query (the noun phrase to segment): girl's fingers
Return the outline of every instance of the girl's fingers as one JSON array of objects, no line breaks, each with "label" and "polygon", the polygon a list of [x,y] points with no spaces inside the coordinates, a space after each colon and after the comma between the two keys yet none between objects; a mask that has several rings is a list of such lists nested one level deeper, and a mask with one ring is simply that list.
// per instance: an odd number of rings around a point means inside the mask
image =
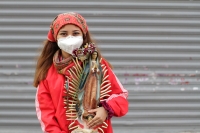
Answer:
[{"label": "girl's fingers", "polygon": [[93,113],[93,112],[97,112],[97,110],[95,109],[91,109],[93,110],[89,110],[88,112]]},{"label": "girl's fingers", "polygon": [[98,126],[100,123],[101,125],[101,120],[97,118],[94,117],[88,124],[87,126],[90,128],[92,128]]}]

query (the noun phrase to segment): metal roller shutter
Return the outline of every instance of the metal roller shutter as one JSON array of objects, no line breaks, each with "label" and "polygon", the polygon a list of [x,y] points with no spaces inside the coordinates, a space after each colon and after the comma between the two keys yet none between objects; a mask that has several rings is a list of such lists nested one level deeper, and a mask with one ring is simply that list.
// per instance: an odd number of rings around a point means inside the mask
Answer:
[{"label": "metal roller shutter", "polygon": [[104,56],[113,64],[115,73],[123,84],[129,91],[129,112],[125,117],[119,118],[113,118],[114,132],[140,133],[149,132],[170,133],[188,131],[200,131],[200,86],[200,2],[197,0],[167,0],[163,1],[149,0],[141,0],[143,1],[132,0],[115,1],[107,0],[99,1],[95,0],[87,1],[78,0],[74,1],[50,0],[31,1],[27,0],[0,0],[0,7],[0,69],[0,132],[4,133],[9,132],[16,132],[16,129],[19,133],[32,132],[41,132],[40,126],[36,116],[34,104],[35,93],[36,89],[31,86],[33,79],[35,59],[38,54],[38,50],[46,36],[51,21],[58,13],[73,11],[80,13],[86,18],[90,30],[96,40]]}]

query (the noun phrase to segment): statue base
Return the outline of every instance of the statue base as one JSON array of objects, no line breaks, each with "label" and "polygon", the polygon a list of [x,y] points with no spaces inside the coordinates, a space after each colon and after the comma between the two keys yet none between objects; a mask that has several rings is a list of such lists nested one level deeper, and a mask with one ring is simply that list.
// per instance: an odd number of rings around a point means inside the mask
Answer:
[{"label": "statue base", "polygon": [[96,130],[92,129],[84,129],[78,128],[74,130],[70,133],[100,133]]}]

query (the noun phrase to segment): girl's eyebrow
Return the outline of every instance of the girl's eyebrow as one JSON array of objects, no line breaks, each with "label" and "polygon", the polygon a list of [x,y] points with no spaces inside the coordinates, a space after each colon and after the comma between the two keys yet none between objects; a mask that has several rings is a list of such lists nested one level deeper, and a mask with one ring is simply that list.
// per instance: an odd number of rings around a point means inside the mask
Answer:
[{"label": "girl's eyebrow", "polygon": [[59,32],[65,32],[66,34],[67,31],[62,30]]},{"label": "girl's eyebrow", "polygon": [[81,31],[79,30],[74,30],[74,32],[77,31]]},{"label": "girl's eyebrow", "polygon": [[[69,31],[62,30],[58,32],[62,32],[67,33]],[[80,30],[73,30],[73,32],[78,32],[76,31],[80,32]]]}]

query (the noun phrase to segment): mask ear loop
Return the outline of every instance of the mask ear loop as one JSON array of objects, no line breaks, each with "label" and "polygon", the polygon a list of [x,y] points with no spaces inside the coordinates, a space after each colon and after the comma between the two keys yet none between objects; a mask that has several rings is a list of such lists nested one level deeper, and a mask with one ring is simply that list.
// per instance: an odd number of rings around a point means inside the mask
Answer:
[{"label": "mask ear loop", "polygon": [[88,42],[85,41],[87,32],[85,35],[83,32],[83,44],[81,46],[82,49]]}]

